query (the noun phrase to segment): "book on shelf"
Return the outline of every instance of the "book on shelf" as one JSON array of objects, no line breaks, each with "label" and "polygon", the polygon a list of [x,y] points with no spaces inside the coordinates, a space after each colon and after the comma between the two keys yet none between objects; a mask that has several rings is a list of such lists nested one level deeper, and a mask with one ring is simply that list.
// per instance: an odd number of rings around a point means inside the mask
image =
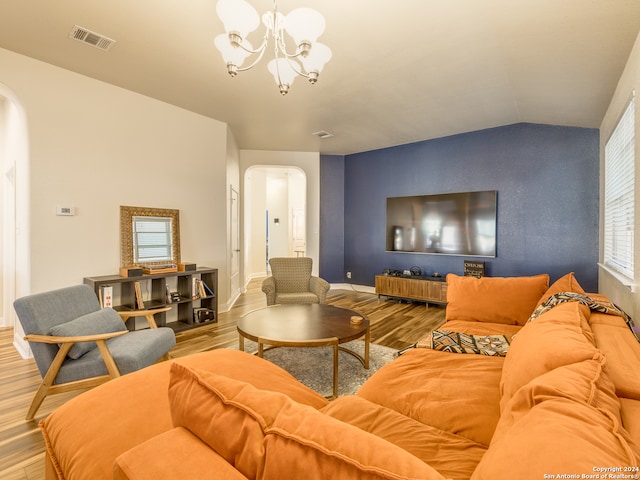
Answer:
[{"label": "book on shelf", "polygon": [[215,295],[215,293],[205,282],[201,280],[201,282],[203,286],[206,293],[206,296],[210,296],[214,297]]},{"label": "book on shelf", "polygon": [[113,308],[113,287],[109,285],[104,285],[100,286],[99,293],[99,297],[101,308]]},{"label": "book on shelf", "polygon": [[134,289],[135,293],[136,305],[138,309],[142,310],[145,308],[144,303],[144,302],[141,290],[140,282],[136,281],[135,283],[134,281]]},{"label": "book on shelf", "polygon": [[204,284],[201,280],[197,280],[198,292],[199,297],[201,298],[205,298],[207,295],[206,290],[205,292]]},{"label": "book on shelf", "polygon": [[214,291],[203,281],[201,279],[193,278],[192,281],[192,299],[212,297],[210,296],[215,296]]},{"label": "book on shelf", "polygon": [[196,278],[192,278],[192,284],[191,295],[192,299],[194,299],[198,298],[198,288],[197,283],[198,279]]}]

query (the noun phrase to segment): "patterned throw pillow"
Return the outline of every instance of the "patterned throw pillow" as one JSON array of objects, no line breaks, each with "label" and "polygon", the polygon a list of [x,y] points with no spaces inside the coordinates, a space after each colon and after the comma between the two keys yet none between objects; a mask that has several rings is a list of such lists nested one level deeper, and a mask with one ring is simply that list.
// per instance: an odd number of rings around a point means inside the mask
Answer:
[{"label": "patterned throw pillow", "polygon": [[463,353],[478,354],[490,356],[505,356],[508,351],[510,342],[508,337],[503,335],[475,335],[467,334],[445,330],[435,330],[425,340],[418,342],[417,347],[427,348],[454,353]]}]

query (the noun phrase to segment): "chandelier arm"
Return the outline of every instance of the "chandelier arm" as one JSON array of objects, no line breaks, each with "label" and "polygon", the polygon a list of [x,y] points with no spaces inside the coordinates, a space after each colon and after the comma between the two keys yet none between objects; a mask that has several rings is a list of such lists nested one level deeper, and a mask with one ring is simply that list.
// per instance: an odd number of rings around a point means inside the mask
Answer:
[{"label": "chandelier arm", "polygon": [[287,51],[284,39],[283,31],[282,30],[276,35],[275,33],[274,35],[277,48],[281,53],[284,58],[296,58],[301,56],[300,52],[298,52],[291,54]]},{"label": "chandelier arm", "polygon": [[291,59],[292,58],[296,56],[292,56],[290,57],[285,55],[284,57],[289,65],[294,71],[297,75],[307,78],[309,78],[309,75],[305,72],[304,67],[300,66],[301,65],[296,62],[292,62]]},{"label": "chandelier arm", "polygon": [[[309,79],[312,77],[304,69],[304,67],[296,62],[292,62],[291,60],[299,56],[298,54],[294,55],[291,55],[286,52],[286,48],[283,39],[282,30],[278,34],[274,34],[274,51],[276,62],[276,70],[278,78],[278,83],[282,86],[282,81],[280,75],[279,63],[277,61],[278,58],[284,58],[295,73],[299,76]],[[281,53],[283,57],[279,57]]]},{"label": "chandelier arm", "polygon": [[[274,57],[276,61],[276,65],[275,63],[277,76],[279,86],[283,85],[281,78],[279,65],[280,65],[278,61],[279,57],[279,48],[278,43],[280,38],[278,34],[274,33]],[[274,7],[275,5],[276,1],[274,0]]]},{"label": "chandelier arm", "polygon": [[264,51],[267,45],[268,41],[268,37],[266,34],[261,45],[256,49],[255,50],[247,48],[241,43],[238,43],[238,47],[247,52],[251,54],[262,53],[260,54],[264,53]]},{"label": "chandelier arm", "polygon": [[253,63],[246,67],[239,68],[236,70],[240,72],[242,71],[246,71],[252,68],[257,64],[258,64],[263,57],[266,50],[266,44],[263,44],[263,48],[261,50],[257,50],[253,53],[259,53],[258,57],[257,57]]}]

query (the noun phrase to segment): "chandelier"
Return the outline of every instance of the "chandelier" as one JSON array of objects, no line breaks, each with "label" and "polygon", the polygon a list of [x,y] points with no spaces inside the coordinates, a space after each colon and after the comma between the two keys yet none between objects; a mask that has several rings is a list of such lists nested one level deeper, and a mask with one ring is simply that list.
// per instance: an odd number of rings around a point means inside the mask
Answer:
[{"label": "chandelier", "polygon": [[[246,36],[258,28],[260,21],[257,11],[245,0],[218,0],[216,7],[217,15],[223,23],[226,33],[215,36],[215,46],[221,53],[229,74],[234,78],[238,72],[251,69],[262,59],[269,43],[269,39],[273,38],[274,59],[268,63],[267,68],[274,78],[282,95],[286,95],[296,76],[306,77],[311,84],[315,84],[324,66],[331,58],[332,52],[326,45],[317,42],[318,37],[322,34],[325,28],[325,19],[319,12],[310,8],[296,8],[286,16],[278,12],[276,0],[274,0],[274,8],[262,16],[265,32],[262,44],[255,50]],[[285,37],[285,32],[295,41],[295,53],[288,53]],[[242,67],[245,60],[252,55],[257,55],[254,61],[246,67]]]}]

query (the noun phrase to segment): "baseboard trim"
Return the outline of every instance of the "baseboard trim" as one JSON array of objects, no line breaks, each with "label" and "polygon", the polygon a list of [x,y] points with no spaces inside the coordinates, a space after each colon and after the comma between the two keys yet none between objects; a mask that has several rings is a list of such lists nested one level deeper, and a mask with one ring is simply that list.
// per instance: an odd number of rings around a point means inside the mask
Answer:
[{"label": "baseboard trim", "polygon": [[339,289],[352,290],[357,292],[366,293],[370,293],[375,294],[375,287],[370,286],[353,284],[345,283],[331,283],[330,285],[331,289]]},{"label": "baseboard trim", "polygon": [[28,343],[28,342],[14,333],[14,340],[13,344],[16,349],[23,359],[28,359],[33,358],[33,355]]}]

